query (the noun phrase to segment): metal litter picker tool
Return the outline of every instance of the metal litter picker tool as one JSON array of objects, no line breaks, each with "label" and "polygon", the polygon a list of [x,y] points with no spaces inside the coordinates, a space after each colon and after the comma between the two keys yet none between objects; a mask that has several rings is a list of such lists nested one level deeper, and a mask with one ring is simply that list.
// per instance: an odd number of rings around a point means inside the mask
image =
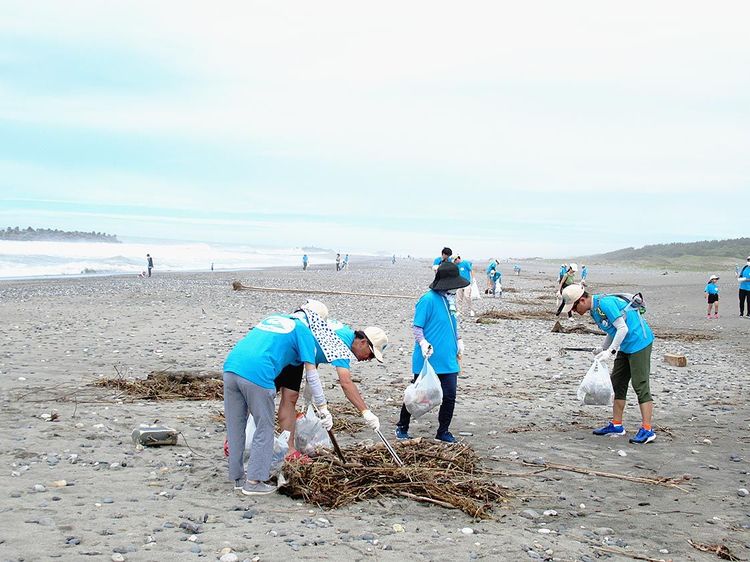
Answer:
[{"label": "metal litter picker tool", "polygon": [[384,443],[386,450],[390,453],[393,458],[394,462],[400,467],[404,466],[403,462],[400,458],[391,444],[387,440],[383,435],[380,430],[375,430],[376,433]]},{"label": "metal litter picker tool", "polygon": [[[337,441],[332,431],[333,430],[327,430],[329,437],[334,448],[335,453],[344,464],[347,462]],[[317,415],[320,416],[320,412],[317,406],[313,403],[313,407]]]}]

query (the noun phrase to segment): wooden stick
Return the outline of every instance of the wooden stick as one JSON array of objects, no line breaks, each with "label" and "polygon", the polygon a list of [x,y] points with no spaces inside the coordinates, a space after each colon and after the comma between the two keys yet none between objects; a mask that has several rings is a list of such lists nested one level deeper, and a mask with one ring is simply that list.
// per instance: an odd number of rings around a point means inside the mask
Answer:
[{"label": "wooden stick", "polygon": [[739,561],[740,559],[729,550],[725,545],[717,544],[705,544],[693,542],[690,538],[687,542],[694,548],[703,552],[709,552],[715,554],[720,558],[732,561]]},{"label": "wooden stick", "polygon": [[[665,487],[676,488],[687,493],[687,490],[679,486],[670,480],[660,480],[655,478],[643,477],[637,477],[588,469],[581,467],[545,462],[544,466],[553,469],[572,472],[589,475],[625,480],[640,483],[665,486]],[[536,466],[532,463],[523,463],[527,466]]]},{"label": "wooden stick", "polygon": [[239,284],[240,290],[251,290],[265,292],[299,293],[308,294],[335,295],[341,295],[386,298],[399,298],[403,299],[416,300],[418,296],[372,293],[362,293],[342,291],[334,291],[303,289],[293,289],[269,287],[264,287],[250,286]]},{"label": "wooden stick", "polygon": [[638,560],[643,560],[649,562],[668,562],[667,560],[659,558],[653,558],[633,553],[620,549],[609,547],[592,546],[594,549],[627,557]]},{"label": "wooden stick", "polygon": [[402,491],[398,493],[405,497],[419,501],[436,504],[445,508],[450,509],[457,509],[455,506],[449,503],[422,496],[420,496],[407,492]]}]

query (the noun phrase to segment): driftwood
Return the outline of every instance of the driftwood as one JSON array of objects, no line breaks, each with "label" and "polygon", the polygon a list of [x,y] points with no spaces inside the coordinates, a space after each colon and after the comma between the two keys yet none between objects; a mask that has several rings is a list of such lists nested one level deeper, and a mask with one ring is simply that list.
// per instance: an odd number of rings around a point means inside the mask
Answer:
[{"label": "driftwood", "polygon": [[181,371],[154,371],[145,379],[128,379],[122,376],[100,379],[94,382],[93,386],[118,390],[134,399],[143,400],[219,400],[223,399],[223,381],[221,372]]},{"label": "driftwood", "polygon": [[387,496],[404,497],[452,509],[459,509],[476,519],[488,519],[494,504],[506,501],[510,493],[503,487],[482,475],[478,457],[471,447],[465,444],[447,445],[412,440],[396,443],[396,448],[404,463],[403,467],[395,466],[391,457],[382,444],[369,447],[359,445],[342,449],[349,462],[345,464],[328,452],[314,458],[312,463],[287,462],[282,471],[288,481],[279,489],[283,493],[325,508],[337,508],[359,501]]},{"label": "driftwood", "polygon": [[403,299],[416,300],[418,296],[401,295],[393,294],[367,293],[363,293],[343,291],[331,291],[323,290],[278,288],[274,287],[261,287],[244,285],[238,281],[233,281],[232,286],[234,291],[247,290],[265,292],[298,293],[305,294],[334,295],[343,295],[369,297],[386,298],[398,298]]},{"label": "driftwood", "polygon": [[545,467],[551,469],[578,473],[588,475],[624,480],[638,483],[663,486],[678,489],[684,492],[689,491],[678,485],[689,479],[684,476],[676,478],[664,477],[652,477],[632,476],[615,473],[606,472],[582,467],[546,462],[543,464],[539,464],[523,461],[524,466],[532,466]]},{"label": "driftwood", "polygon": [[589,334],[602,335],[606,335],[601,330],[590,328],[586,326],[579,324],[570,327],[564,328],[558,319],[550,332],[557,333],[562,333],[566,334],[575,333]]},{"label": "driftwood", "polygon": [[688,543],[694,548],[703,552],[712,553],[722,559],[736,562],[742,560],[732,553],[726,545],[714,544],[707,544],[695,542],[688,538]]},{"label": "driftwood", "polygon": [[600,551],[615,554],[633,559],[646,561],[649,562],[668,562],[670,561],[660,558],[654,558],[629,552],[625,550],[611,547],[593,546],[594,549]]}]

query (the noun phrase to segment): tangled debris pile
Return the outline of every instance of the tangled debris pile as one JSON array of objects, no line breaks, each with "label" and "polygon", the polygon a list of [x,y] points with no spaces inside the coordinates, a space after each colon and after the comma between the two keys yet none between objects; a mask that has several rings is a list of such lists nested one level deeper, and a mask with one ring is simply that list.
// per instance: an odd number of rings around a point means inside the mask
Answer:
[{"label": "tangled debris pile", "polygon": [[132,398],[142,400],[223,400],[223,381],[221,372],[165,371],[153,371],[144,379],[128,379],[122,376],[100,379],[94,382],[93,385],[117,390]]},{"label": "tangled debris pile", "polygon": [[507,501],[509,491],[482,475],[479,458],[469,445],[457,444],[449,447],[442,444],[422,442],[420,438],[396,443],[397,452],[404,462],[404,467],[396,467],[382,443],[371,447],[357,445],[343,450],[348,463],[344,464],[331,454],[320,455],[308,464],[292,462],[286,464],[283,471],[287,481],[279,490],[285,494],[325,508],[336,508],[360,501],[385,496],[402,496],[452,509],[458,509],[477,519],[491,519],[490,512],[494,504]]}]

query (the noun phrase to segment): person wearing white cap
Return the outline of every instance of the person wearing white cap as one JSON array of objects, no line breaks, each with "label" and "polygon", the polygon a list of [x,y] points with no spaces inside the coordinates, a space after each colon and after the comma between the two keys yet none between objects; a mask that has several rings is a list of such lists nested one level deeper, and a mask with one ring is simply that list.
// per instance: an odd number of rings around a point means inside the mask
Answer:
[{"label": "person wearing white cap", "polygon": [[581,315],[590,312],[592,319],[607,335],[604,343],[596,357],[601,361],[615,360],[611,376],[615,396],[613,406],[613,419],[608,425],[593,431],[596,436],[623,436],[626,432],[622,423],[629,382],[637,394],[642,420],[642,424],[637,434],[630,439],[630,443],[643,444],[654,441],[656,436],[652,428],[653,402],[650,392],[650,360],[654,335],[637,306],[634,306],[634,299],[628,300],[622,295],[589,294],[581,284],[571,284],[562,291],[563,302],[556,314],[574,311]]},{"label": "person wearing white cap", "polygon": [[745,312],[745,302],[747,305],[747,317],[750,317],[750,256],[748,256],[746,264],[739,272],[738,276],[739,288],[739,297],[740,317],[743,317]]},{"label": "person wearing white cap", "polygon": [[[323,364],[331,364],[336,370],[341,387],[347,399],[361,414],[364,420],[371,429],[378,430],[380,426],[379,419],[367,406],[351,376],[350,363],[352,356],[359,361],[368,361],[374,359],[383,364],[383,352],[388,344],[387,335],[381,328],[371,326],[358,331],[336,320],[328,319],[328,308],[318,301],[309,300],[302,308],[313,307],[321,319],[326,320],[326,327],[330,332],[328,339],[315,334],[319,344],[316,352],[315,361],[316,366]],[[282,430],[290,431],[289,449],[288,458],[295,459],[302,456],[294,447],[294,432],[296,416],[296,408],[303,375],[303,364],[285,366],[275,381],[277,389],[281,390],[281,401],[279,405],[279,420]],[[329,348],[333,346],[343,346],[348,352],[346,356],[330,357]],[[306,403],[314,400],[310,393],[312,386],[307,384],[304,391]],[[317,330],[315,326],[311,326],[314,334]]]},{"label": "person wearing white cap", "polygon": [[714,307],[714,314],[713,318],[719,319],[719,288],[716,282],[720,279],[718,275],[712,275],[708,281],[704,291],[707,296],[707,301],[708,305],[707,314],[708,319],[712,318],[711,311]]}]

